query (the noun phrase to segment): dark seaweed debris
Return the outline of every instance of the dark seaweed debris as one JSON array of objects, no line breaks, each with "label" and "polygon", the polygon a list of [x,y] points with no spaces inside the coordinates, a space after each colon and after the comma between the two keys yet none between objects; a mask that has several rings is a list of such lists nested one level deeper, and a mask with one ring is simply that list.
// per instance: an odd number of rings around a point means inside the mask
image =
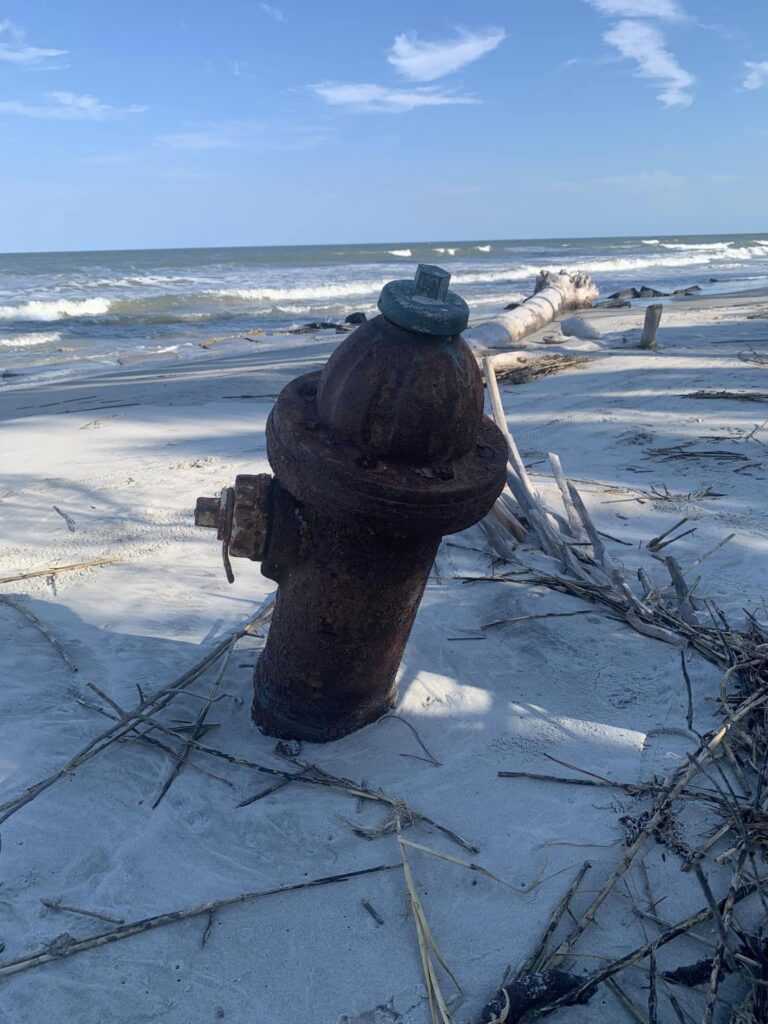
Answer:
[{"label": "dark seaweed debris", "polygon": [[[515,979],[504,986],[485,1007],[480,1020],[480,1024],[488,1024],[495,1021],[500,1021],[504,1024],[516,1024],[525,1013],[553,1002],[577,990],[586,980],[581,976],[554,969],[548,969],[527,974]],[[591,989],[581,995],[577,1002],[586,1004],[596,989]]]}]

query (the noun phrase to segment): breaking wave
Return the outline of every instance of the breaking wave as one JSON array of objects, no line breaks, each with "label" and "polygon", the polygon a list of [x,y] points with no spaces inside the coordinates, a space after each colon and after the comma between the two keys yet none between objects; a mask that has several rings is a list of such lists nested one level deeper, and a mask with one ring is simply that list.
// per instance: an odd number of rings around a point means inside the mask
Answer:
[{"label": "breaking wave", "polygon": [[388,276],[375,280],[350,281],[333,284],[322,284],[309,286],[219,289],[205,294],[222,299],[238,299],[252,302],[273,304],[289,301],[329,300],[348,297],[363,296],[379,292],[388,281]]},{"label": "breaking wave", "polygon": [[711,243],[672,243],[662,242],[658,243],[663,249],[686,251],[717,251],[724,252],[730,249],[733,243],[728,241],[723,242]]},{"label": "breaking wave", "polygon": [[62,299],[50,301],[42,300],[34,300],[15,306],[0,306],[0,320],[39,322],[52,322],[69,318],[90,317],[103,316],[109,312],[111,305],[110,299],[102,298],[78,300]]},{"label": "breaking wave", "polygon": [[53,344],[61,341],[61,335],[57,332],[41,332],[39,333],[29,333],[16,335],[4,338],[0,338],[0,347],[13,348],[24,348],[48,344]]},{"label": "breaking wave", "polygon": [[412,256],[412,251],[409,249],[404,249],[400,250],[389,250],[388,253],[390,255],[407,258]]}]

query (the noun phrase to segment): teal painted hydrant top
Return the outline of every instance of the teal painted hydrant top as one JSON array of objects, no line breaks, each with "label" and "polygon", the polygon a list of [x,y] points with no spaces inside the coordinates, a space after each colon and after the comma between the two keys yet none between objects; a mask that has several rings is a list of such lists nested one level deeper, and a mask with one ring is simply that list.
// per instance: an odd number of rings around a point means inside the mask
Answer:
[{"label": "teal painted hydrant top", "polygon": [[465,301],[455,292],[449,291],[450,273],[444,269],[433,265],[419,264],[414,280],[395,280],[385,285],[379,298],[378,307],[385,318],[400,327],[416,333],[443,336],[458,336],[466,327],[469,319],[469,309]]}]

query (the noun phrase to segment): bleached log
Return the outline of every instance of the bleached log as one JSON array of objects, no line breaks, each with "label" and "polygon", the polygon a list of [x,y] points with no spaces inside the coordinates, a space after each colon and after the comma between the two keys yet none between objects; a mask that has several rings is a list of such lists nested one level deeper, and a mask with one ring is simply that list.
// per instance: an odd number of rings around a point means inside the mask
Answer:
[{"label": "bleached log", "polygon": [[518,350],[514,350],[509,352],[502,352],[489,357],[493,367],[494,371],[499,372],[519,368],[529,361],[529,354]]},{"label": "bleached log", "polygon": [[661,320],[663,309],[663,304],[652,304],[647,307],[640,343],[640,349],[656,349],[656,335]]},{"label": "bleached log", "polygon": [[522,339],[545,325],[567,310],[590,307],[600,292],[589,274],[582,272],[570,273],[562,269],[558,274],[542,270],[537,278],[533,296],[513,310],[465,331],[463,337],[476,349],[514,345]]}]

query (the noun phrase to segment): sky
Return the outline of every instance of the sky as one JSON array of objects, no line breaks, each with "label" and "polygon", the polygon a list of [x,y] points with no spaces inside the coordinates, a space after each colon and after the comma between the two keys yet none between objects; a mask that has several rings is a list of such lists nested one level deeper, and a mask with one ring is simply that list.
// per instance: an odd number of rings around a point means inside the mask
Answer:
[{"label": "sky", "polygon": [[768,0],[481,0],[472,4],[455,0],[274,0],[133,0],[130,5],[91,0],[0,0],[0,252],[239,245],[750,232],[768,230]]}]

